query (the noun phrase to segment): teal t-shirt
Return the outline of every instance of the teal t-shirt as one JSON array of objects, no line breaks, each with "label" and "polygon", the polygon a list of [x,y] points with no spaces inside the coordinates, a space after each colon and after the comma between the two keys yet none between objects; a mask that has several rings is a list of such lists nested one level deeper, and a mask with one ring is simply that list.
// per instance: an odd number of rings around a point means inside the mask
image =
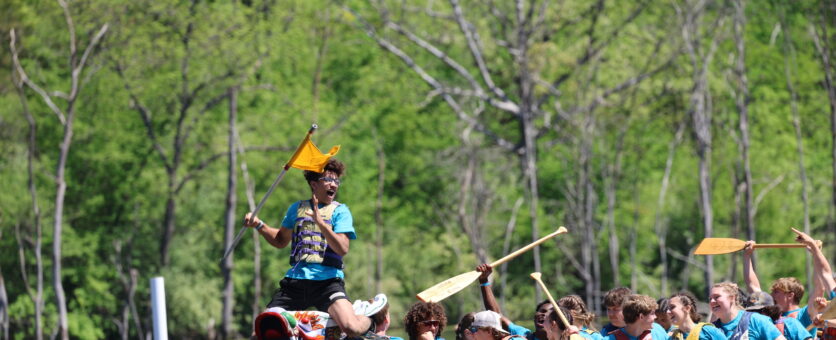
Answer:
[{"label": "teal t-shirt", "polygon": [[[764,315],[753,313],[750,318],[748,330],[749,338],[751,340],[773,340],[782,335],[775,326],[770,318]],[[743,315],[744,311],[739,311],[738,315],[733,320],[726,324],[720,323],[719,328],[727,338],[731,338],[739,323]]]},{"label": "teal t-shirt", "polygon": [[[650,333],[652,340],[668,340],[667,332],[663,327],[655,323],[653,323]],[[628,340],[639,340],[638,338],[633,336],[626,332],[625,328],[620,328],[621,332],[622,332],[627,336]],[[607,340],[618,340],[618,339],[615,333],[607,335]]]},{"label": "teal t-shirt", "polygon": [[602,340],[605,338],[599,333],[600,332],[594,331],[585,326],[580,330],[579,334],[583,337],[588,340]]},{"label": "teal t-shirt", "polygon": [[[796,309],[783,313],[782,312],[782,316],[797,319],[805,329],[812,323],[811,319],[808,312],[808,306]],[[815,337],[818,328],[812,328],[809,333],[811,336]]]},{"label": "teal t-shirt", "polygon": [[[711,324],[707,324],[701,328],[699,336],[699,340],[727,340],[726,336],[720,329],[716,327]],[[687,339],[690,333],[684,333],[683,331],[682,336],[683,339]],[[676,340],[678,339],[672,336],[668,338],[671,340]]]},{"label": "teal t-shirt", "polygon": [[785,317],[783,318],[784,328],[784,335],[787,340],[802,340],[814,337],[806,330],[806,329],[801,323],[801,322],[794,318]]},{"label": "teal t-shirt", "polygon": [[[298,262],[288,270],[285,277],[295,279],[320,280],[325,280],[335,278],[344,278],[344,273],[341,269],[316,263]],[[333,212],[331,220],[332,228],[335,233],[344,233],[352,240],[356,239],[355,230],[353,226],[353,218],[346,204],[340,204]],[[282,228],[293,229],[296,222],[299,200],[289,207],[281,223]],[[320,209],[326,205],[319,203]]]},{"label": "teal t-shirt", "polygon": [[524,327],[514,324],[512,321],[508,326],[508,330],[511,335],[524,337],[528,340],[547,340],[545,339],[540,339],[536,337],[534,332]]}]

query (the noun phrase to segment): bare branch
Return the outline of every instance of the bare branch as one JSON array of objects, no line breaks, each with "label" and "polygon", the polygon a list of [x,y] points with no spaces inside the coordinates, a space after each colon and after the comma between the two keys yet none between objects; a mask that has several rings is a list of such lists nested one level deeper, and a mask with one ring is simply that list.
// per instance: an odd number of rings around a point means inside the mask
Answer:
[{"label": "bare branch", "polygon": [[[79,62],[72,71],[72,76],[74,80],[73,89],[71,90],[70,97],[74,99],[77,94],[78,90],[77,88],[79,76],[86,64],[87,60],[95,47],[100,41],[107,31],[109,27],[107,23],[104,24],[93,38],[86,48]],[[58,0],[62,2],[64,0]]]},{"label": "bare branch", "polygon": [[66,125],[66,119],[63,112],[52,100],[51,96],[44,90],[32,81],[30,79],[24,70],[19,60],[18,52],[16,48],[16,36],[15,31],[13,28],[10,32],[10,44],[12,55],[13,63],[20,76],[20,80],[32,89],[42,97],[47,105],[58,118],[62,125]]},{"label": "bare branch", "polygon": [[498,97],[504,100],[508,98],[507,97],[503,90],[496,86],[493,81],[483,57],[478,41],[478,35],[472,26],[464,17],[462,9],[457,0],[449,0],[453,7],[456,20],[465,36],[469,50],[480,71],[481,76],[491,92]]},{"label": "bare branch", "polygon": [[477,130],[483,133],[490,138],[499,146],[513,152],[519,152],[520,148],[513,143],[495,134],[470,114],[467,114],[453,97],[443,91],[444,87],[440,82],[430,75],[408,55],[387,40],[379,36],[373,27],[356,12],[350,8],[343,5],[343,9],[352,13],[363,25],[362,29],[381,47],[399,58],[428,84],[436,90],[441,91],[443,97],[460,119],[473,126]]},{"label": "bare branch", "polygon": [[768,193],[783,181],[785,174],[782,174],[776,178],[767,185],[767,187],[761,190],[756,197],[753,208],[752,215],[755,216],[757,212],[759,205]]},{"label": "bare branch", "polygon": [[172,171],[173,166],[170,161],[155,132],[151,118],[151,113],[149,109],[143,105],[134,92],[129,82],[125,76],[123,68],[117,61],[116,64],[115,69],[118,75],[123,79],[123,84],[131,99],[130,107],[139,113],[146,129],[146,133],[151,141],[153,146],[157,153],[161,161],[168,171]]}]

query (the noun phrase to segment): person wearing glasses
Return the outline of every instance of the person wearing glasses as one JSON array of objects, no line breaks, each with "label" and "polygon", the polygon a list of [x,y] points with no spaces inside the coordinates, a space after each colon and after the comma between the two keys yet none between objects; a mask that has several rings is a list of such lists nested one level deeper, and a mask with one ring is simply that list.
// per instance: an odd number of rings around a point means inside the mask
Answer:
[{"label": "person wearing glasses", "polygon": [[405,331],[407,332],[409,340],[445,340],[440,336],[447,322],[446,312],[443,306],[437,303],[431,302],[418,302],[411,306],[403,320]]},{"label": "person wearing glasses", "polygon": [[[385,295],[381,294],[372,299],[377,303],[354,304],[363,310],[355,310],[347,295],[344,286],[343,257],[348,254],[350,241],[356,239],[352,215],[347,206],[335,200],[346,165],[331,157],[322,173],[304,170],[304,176],[311,190],[311,198],[293,203],[288,209],[279,228],[273,228],[251,213],[246,214],[244,224],[258,231],[273,247],[281,249],[290,245],[290,268],[280,283],[280,287],[269,302],[267,308],[277,307],[286,310],[302,311],[312,306],[320,311],[327,312],[348,336],[358,336],[370,330],[372,323],[369,317],[379,311],[387,302]],[[283,327],[290,333],[290,327]],[[286,319],[284,325],[289,325]]]}]

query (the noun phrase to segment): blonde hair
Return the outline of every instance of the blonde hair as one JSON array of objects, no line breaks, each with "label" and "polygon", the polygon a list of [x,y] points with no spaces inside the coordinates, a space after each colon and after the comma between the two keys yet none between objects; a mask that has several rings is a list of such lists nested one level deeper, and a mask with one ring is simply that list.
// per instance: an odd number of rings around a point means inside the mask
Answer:
[{"label": "blonde hair", "polygon": [[658,307],[656,301],[652,298],[645,295],[634,294],[626,297],[622,306],[622,311],[625,323],[630,324],[635,323],[641,315],[646,315],[654,313]]},{"label": "blonde hair", "polygon": [[591,322],[595,319],[596,315],[590,312],[581,297],[577,295],[570,295],[560,298],[557,302],[558,305],[570,311],[572,318],[577,321],[581,322],[581,324],[587,327],[591,327]]},{"label": "blonde hair", "polygon": [[778,290],[784,293],[790,293],[794,294],[793,301],[796,305],[800,302],[805,292],[804,286],[799,282],[799,280],[793,277],[787,277],[785,278],[780,278],[773,283],[771,287],[772,291]]},{"label": "blonde hair", "polygon": [[732,299],[734,305],[738,308],[743,308],[740,297],[740,291],[738,285],[734,283],[730,282],[720,282],[722,283],[717,283],[712,286],[712,288],[719,288],[726,292]]}]

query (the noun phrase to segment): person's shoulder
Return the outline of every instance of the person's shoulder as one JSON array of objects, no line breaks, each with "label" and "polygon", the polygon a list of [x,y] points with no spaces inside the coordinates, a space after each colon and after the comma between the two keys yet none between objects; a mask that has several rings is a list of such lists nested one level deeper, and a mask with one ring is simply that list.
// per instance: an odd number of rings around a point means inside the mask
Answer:
[{"label": "person's shoulder", "polygon": [[706,323],[701,330],[700,338],[712,340],[722,340],[727,339],[725,333],[720,329],[716,327],[710,323]]},{"label": "person's shoulder", "polygon": [[750,317],[750,323],[761,323],[774,324],[771,318],[765,315],[764,315],[757,313],[752,313]]}]

